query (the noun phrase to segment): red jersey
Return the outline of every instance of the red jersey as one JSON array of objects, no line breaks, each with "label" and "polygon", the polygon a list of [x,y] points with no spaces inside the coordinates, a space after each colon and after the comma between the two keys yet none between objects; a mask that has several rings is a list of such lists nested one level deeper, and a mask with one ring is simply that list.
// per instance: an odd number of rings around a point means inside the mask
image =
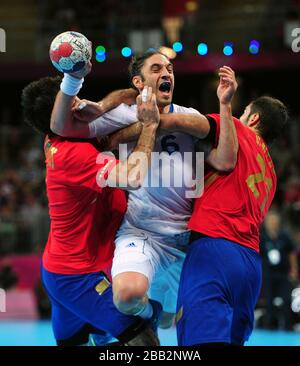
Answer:
[{"label": "red jersey", "polygon": [[[273,199],[275,193],[277,180],[272,160],[269,154],[268,149],[263,139],[256,134],[253,130],[242,124],[239,120],[234,118],[239,144],[239,148],[236,166],[232,172],[222,174],[210,168],[206,171],[205,177],[204,192],[202,196],[196,199],[193,213],[188,225],[190,229],[208,236],[216,238],[222,238],[230,240],[259,251],[259,227]],[[216,114],[208,115],[216,120],[217,132],[217,139],[219,138],[220,124],[220,116]]]},{"label": "red jersey", "polygon": [[43,256],[43,265],[47,271],[62,274],[82,274],[100,271],[111,265],[114,249],[114,238],[126,210],[126,200],[123,190],[106,187],[101,189],[95,178],[105,180],[117,161],[108,156],[103,156],[91,142],[63,139],[65,138],[57,137],[46,138],[45,144],[46,164],[47,172],[46,183],[49,206],[49,212],[51,220],[51,226],[47,244]]}]

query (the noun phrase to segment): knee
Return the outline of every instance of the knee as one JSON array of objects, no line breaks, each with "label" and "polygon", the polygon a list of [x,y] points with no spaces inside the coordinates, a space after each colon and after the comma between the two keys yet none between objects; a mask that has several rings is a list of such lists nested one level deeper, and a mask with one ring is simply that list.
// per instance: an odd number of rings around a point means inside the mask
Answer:
[{"label": "knee", "polygon": [[123,273],[114,277],[113,282],[114,305],[122,312],[128,314],[132,314],[139,305],[143,301],[148,289],[148,279],[144,275],[137,273]]}]

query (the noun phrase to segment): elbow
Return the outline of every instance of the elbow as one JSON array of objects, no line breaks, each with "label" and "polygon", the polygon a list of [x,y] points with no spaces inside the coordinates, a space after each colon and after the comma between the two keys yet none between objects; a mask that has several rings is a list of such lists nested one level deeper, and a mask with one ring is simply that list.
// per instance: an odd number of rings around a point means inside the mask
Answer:
[{"label": "elbow", "polygon": [[225,173],[229,173],[233,171],[235,168],[237,163],[238,155],[238,146],[232,153],[232,155],[225,161],[220,164],[219,170]]},{"label": "elbow", "polygon": [[235,168],[237,163],[237,156],[233,157],[224,162],[219,163],[215,168],[219,171],[224,173],[228,173],[232,172]]},{"label": "elbow", "polygon": [[235,163],[233,162],[229,162],[221,166],[220,172],[221,171],[225,173],[229,173],[233,171],[236,165],[236,161]]},{"label": "elbow", "polygon": [[56,119],[51,118],[50,127],[51,131],[55,134],[58,135],[63,136],[63,131],[60,129],[59,129],[55,120]]},{"label": "elbow", "polygon": [[65,130],[58,127],[58,124],[53,120],[51,120],[50,127],[50,128],[53,133],[62,137],[73,137],[71,136],[69,135],[71,134],[67,134]]}]

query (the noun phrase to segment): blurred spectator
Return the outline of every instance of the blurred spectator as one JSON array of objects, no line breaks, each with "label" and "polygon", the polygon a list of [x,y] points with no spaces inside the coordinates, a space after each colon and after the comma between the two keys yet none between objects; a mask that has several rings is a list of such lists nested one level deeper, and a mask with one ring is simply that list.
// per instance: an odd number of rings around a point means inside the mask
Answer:
[{"label": "blurred spectator", "polygon": [[300,177],[295,176],[291,176],[288,180],[286,184],[286,187],[284,201],[284,211],[286,214],[291,227],[297,228],[299,226],[300,218]]},{"label": "blurred spectator", "polygon": [[287,183],[287,187],[285,197],[285,204],[289,206],[290,205],[296,205],[296,206],[300,205],[300,178],[296,177],[291,177],[288,181]]},{"label": "blurred spectator", "polygon": [[16,274],[9,263],[5,263],[3,264],[2,264],[0,272],[0,288],[5,290],[6,291],[10,290],[11,289],[17,285],[18,279],[17,275]]},{"label": "blurred spectator", "polygon": [[3,159],[1,159],[0,182],[0,255],[7,255],[13,253],[32,253],[38,245],[44,245],[47,239],[49,226],[49,219],[46,206],[46,198],[43,185],[45,177],[44,177],[42,141],[40,137],[32,136],[26,136],[26,130],[17,126],[3,125],[1,131],[1,150]]},{"label": "blurred spectator", "polygon": [[37,198],[31,191],[25,193],[24,201],[20,209],[20,218],[21,222],[24,227],[24,231],[25,235],[22,237],[27,239],[24,240],[24,244],[26,243],[28,247],[26,251],[33,252],[36,246],[40,239],[39,236],[39,227],[40,218],[42,214],[43,208]]},{"label": "blurred spectator", "polygon": [[16,218],[16,214],[18,206],[19,185],[20,181],[16,173],[13,169],[9,169],[4,171],[0,177],[0,254],[5,254],[13,252],[16,250],[16,247],[18,235],[18,231]]},{"label": "blurred spectator", "polygon": [[296,245],[285,231],[281,228],[281,218],[279,213],[275,211],[270,211],[266,217],[264,224],[264,229],[261,236],[261,251],[263,263],[263,291],[266,303],[266,313],[264,319],[264,326],[269,329],[282,328],[286,330],[291,330],[292,326],[291,299],[292,283],[296,284],[298,280],[298,269]]}]

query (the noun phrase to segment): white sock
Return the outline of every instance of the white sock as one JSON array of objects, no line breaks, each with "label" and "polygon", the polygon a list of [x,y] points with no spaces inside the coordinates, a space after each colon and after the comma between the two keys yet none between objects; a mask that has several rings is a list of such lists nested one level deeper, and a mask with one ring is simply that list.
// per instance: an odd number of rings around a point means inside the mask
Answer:
[{"label": "white sock", "polygon": [[133,315],[138,316],[144,319],[148,319],[152,317],[153,313],[153,309],[151,303],[147,302],[147,304],[138,312]]}]

